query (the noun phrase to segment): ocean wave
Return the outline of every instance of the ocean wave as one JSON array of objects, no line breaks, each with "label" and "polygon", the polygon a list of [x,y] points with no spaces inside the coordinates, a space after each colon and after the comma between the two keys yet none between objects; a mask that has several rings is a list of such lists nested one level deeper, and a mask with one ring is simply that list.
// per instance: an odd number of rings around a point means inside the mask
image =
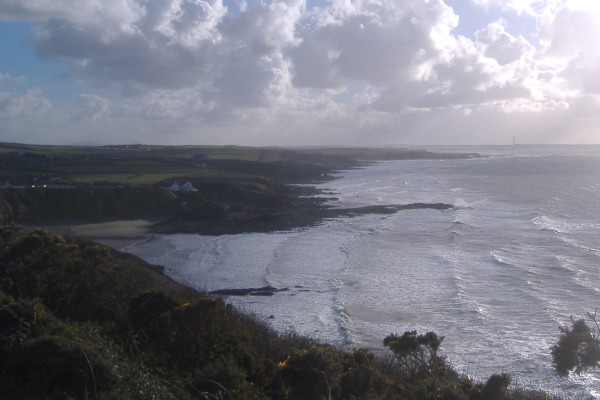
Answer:
[{"label": "ocean wave", "polygon": [[[353,319],[346,313],[343,300],[343,293],[345,286],[343,279],[333,278],[329,280],[329,281],[333,297],[332,312],[331,316],[334,324],[336,326],[343,345],[350,345],[354,344],[353,329],[354,326]],[[326,323],[328,321],[322,321]]]},{"label": "ocean wave", "polygon": [[596,256],[600,256],[600,249],[583,244],[579,242],[578,241],[568,237],[561,237],[561,240],[566,243],[580,250],[582,250],[586,253],[590,253]]},{"label": "ocean wave", "polygon": [[545,231],[549,231],[557,233],[566,233],[575,231],[586,230],[600,230],[600,224],[581,222],[572,222],[560,221],[547,216],[542,214],[535,217],[529,220],[534,224],[538,230]]},{"label": "ocean wave", "polygon": [[390,189],[395,189],[395,186],[391,186],[392,185],[388,186],[374,187],[367,189],[363,191],[367,193],[372,192],[385,192],[385,190]]},{"label": "ocean wave", "polygon": [[500,252],[496,250],[490,251],[491,261],[499,265],[510,266],[514,264],[506,257],[500,254]]},{"label": "ocean wave", "polygon": [[[485,321],[491,318],[491,313],[489,307],[481,303],[480,299],[467,294],[462,290],[457,294],[456,299],[463,305],[459,307],[463,314],[470,313],[472,318],[473,318],[477,321]],[[479,325],[471,323],[469,325],[475,329]]]},{"label": "ocean wave", "polygon": [[[595,298],[600,290],[600,284],[598,280],[598,273],[595,267],[585,264],[580,263],[583,262],[564,257],[557,257],[562,268],[570,274],[570,280],[582,288],[589,290],[591,290],[590,297]],[[583,291],[579,290],[579,296],[584,295]]]},{"label": "ocean wave", "polygon": [[[459,231],[454,229],[450,231],[450,240],[451,242],[455,242],[460,240],[462,236],[462,233]],[[467,229],[469,229],[468,227]]]},{"label": "ocean wave", "polygon": [[554,220],[547,216],[543,215],[540,215],[530,220],[538,230],[543,231],[548,231],[552,232],[559,233],[563,232],[567,226],[563,223]]},{"label": "ocean wave", "polygon": [[453,213],[451,217],[451,221],[453,224],[466,226],[468,228],[474,226],[473,220],[473,216],[469,213],[464,210],[460,209]]},{"label": "ocean wave", "polygon": [[454,202],[453,206],[454,206],[455,209],[468,209],[473,207],[465,201],[465,200],[461,198],[457,198]]},{"label": "ocean wave", "polygon": [[474,201],[468,202],[462,198],[456,198],[453,203],[454,208],[457,209],[474,209],[478,207],[489,203],[489,199],[482,199]]}]

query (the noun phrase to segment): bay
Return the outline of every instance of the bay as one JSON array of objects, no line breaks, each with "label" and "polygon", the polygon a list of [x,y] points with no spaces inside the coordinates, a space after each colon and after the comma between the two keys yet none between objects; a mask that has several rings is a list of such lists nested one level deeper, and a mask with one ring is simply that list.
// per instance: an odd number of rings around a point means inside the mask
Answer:
[{"label": "bay", "polygon": [[509,372],[515,385],[546,390],[566,397],[600,398],[600,376],[596,371],[580,377],[561,378],[552,370],[550,348],[558,339],[560,325],[568,324],[570,316],[581,318],[600,305],[600,146],[514,146],[500,147],[436,148],[432,150],[479,152],[486,157],[464,160],[412,160],[381,162],[362,169],[347,171],[319,187],[333,194],[332,206],[346,207],[423,202],[453,204],[450,210],[405,210],[392,215],[369,215],[328,220],[316,227],[289,232],[216,236],[166,235],[127,249],[151,263],[165,265],[167,273],[178,281],[202,290],[271,286],[290,289],[268,297],[232,296],[225,299],[242,311],[253,313],[281,332],[293,331],[344,347],[367,347],[383,353],[382,339],[388,334],[416,329],[422,332],[431,330],[445,337],[442,348],[449,361],[458,371],[483,380],[492,373]]}]

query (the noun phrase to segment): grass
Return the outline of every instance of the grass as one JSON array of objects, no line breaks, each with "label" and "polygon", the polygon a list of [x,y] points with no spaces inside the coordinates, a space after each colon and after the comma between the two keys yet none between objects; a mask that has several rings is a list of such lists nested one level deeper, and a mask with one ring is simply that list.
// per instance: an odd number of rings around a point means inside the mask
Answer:
[{"label": "grass", "polygon": [[[205,168],[196,168],[194,164],[204,164],[206,160],[194,156],[202,155],[211,160],[230,160],[252,162],[270,163],[284,160],[280,152],[256,148],[228,146],[103,146],[94,147],[23,145],[0,143],[0,167],[0,179],[21,181],[30,181],[48,176],[59,178],[63,181],[85,184],[100,180],[135,185],[153,185],[171,177],[190,176],[205,176],[210,174]],[[214,173],[221,175],[220,171]]]},{"label": "grass", "polygon": [[250,163],[269,165],[284,162],[302,164],[338,165],[355,163],[357,159],[382,160],[388,159],[442,157],[433,153],[392,148],[334,148],[312,149],[261,148],[234,146],[159,146],[137,145],[99,146],[90,147],[78,146],[25,145],[21,144],[0,143],[0,180],[30,180],[47,175],[79,183],[89,183],[99,179],[125,183],[146,185],[156,183],[161,174],[174,176],[201,175],[207,173],[201,168],[195,168],[195,164],[207,163],[204,157],[208,159],[208,169],[211,169],[211,161]]}]

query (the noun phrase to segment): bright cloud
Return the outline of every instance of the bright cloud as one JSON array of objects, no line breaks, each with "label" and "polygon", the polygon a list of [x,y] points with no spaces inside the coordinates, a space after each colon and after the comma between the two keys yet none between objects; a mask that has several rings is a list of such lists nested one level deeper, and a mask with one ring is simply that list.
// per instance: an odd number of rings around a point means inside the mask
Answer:
[{"label": "bright cloud", "polygon": [[552,3],[554,1],[532,0],[470,0],[475,4],[489,9],[496,8],[503,10],[513,11],[519,15],[523,14],[536,15],[538,8],[543,8],[548,6],[548,3]]},{"label": "bright cloud", "polygon": [[0,120],[11,120],[23,118],[25,119],[38,118],[46,114],[52,107],[50,102],[46,99],[40,96],[38,91],[34,90],[30,90],[25,94],[20,96],[9,93],[4,93],[0,92]]},{"label": "bright cloud", "polygon": [[96,121],[106,114],[109,108],[109,101],[99,96],[95,95],[79,94],[76,99],[77,105],[73,118],[74,121]]},{"label": "bright cloud", "polygon": [[[600,110],[600,49],[600,6],[584,0],[471,0],[470,6],[487,14],[491,22],[466,36],[458,33],[463,16],[445,0],[399,2],[395,0],[332,0],[327,3],[308,0],[258,0],[239,3],[239,9],[221,0],[36,0],[30,1],[0,0],[0,21],[25,21],[34,25],[28,39],[42,65],[49,62],[64,64],[69,72],[59,78],[82,84],[81,94],[69,94],[71,100],[53,106],[49,100],[62,97],[56,83],[43,90],[29,86],[29,77],[11,78],[16,73],[0,68],[0,86],[13,85],[0,94],[0,118],[11,119],[13,128],[19,119],[46,118],[54,129],[72,133],[73,141],[87,140],[84,123],[107,124],[115,134],[102,137],[105,141],[201,143],[281,144],[504,143],[516,132],[538,142],[600,141],[600,132],[592,115]],[[526,29],[534,36],[514,31],[514,18],[524,18],[534,24]],[[62,110],[50,116],[51,107]],[[498,121],[494,127],[484,121]]]}]

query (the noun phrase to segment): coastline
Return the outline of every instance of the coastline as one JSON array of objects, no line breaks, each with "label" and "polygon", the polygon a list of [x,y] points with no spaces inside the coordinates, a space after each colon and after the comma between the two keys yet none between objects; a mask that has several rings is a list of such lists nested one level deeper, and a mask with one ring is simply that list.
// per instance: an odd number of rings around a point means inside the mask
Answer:
[{"label": "coastline", "polygon": [[[230,159],[229,149],[222,149],[226,154],[211,158],[203,172],[186,176],[194,191],[169,191],[154,184],[149,186],[137,185],[112,188],[97,187],[93,181],[70,189],[40,188],[8,189],[0,194],[0,219],[7,223],[17,223],[29,228],[39,226],[54,233],[97,242],[120,250],[154,235],[183,233],[213,236],[257,232],[278,232],[309,228],[318,225],[327,219],[369,214],[389,214],[411,208],[448,208],[449,205],[398,204],[376,205],[359,208],[338,208],[330,204],[327,191],[318,189],[315,185],[335,179],[340,171],[364,168],[378,161],[406,159],[453,158],[474,158],[476,154],[464,153],[436,153],[418,150],[370,149],[333,149],[306,151],[282,150],[275,161],[263,160],[264,150],[258,160],[252,160],[252,153],[234,154],[241,159]],[[160,168],[164,161],[158,148],[152,159],[152,168]],[[178,159],[184,166],[197,151],[192,154],[182,153]],[[107,163],[101,154],[94,158],[98,163]]]},{"label": "coastline", "polygon": [[443,210],[454,207],[450,204],[438,203],[382,204],[351,208],[340,208],[330,203],[331,195],[327,190],[317,188],[317,184],[337,179],[335,174],[345,170],[365,168],[375,161],[346,161],[318,167],[318,175],[311,171],[304,171],[304,165],[294,166],[299,172],[292,178],[279,180],[261,188],[253,186],[219,194],[215,197],[202,197],[214,195],[210,192],[203,192],[212,186],[190,193],[179,193],[171,196],[179,198],[179,205],[175,208],[156,209],[137,215],[125,216],[109,215],[93,220],[75,217],[36,223],[31,221],[22,224],[28,228],[41,227],[53,233],[91,241],[119,250],[125,250],[130,247],[153,239],[154,235],[189,234],[216,236],[231,234],[281,232],[312,228],[331,218],[348,218],[368,214],[393,214],[404,210],[419,209],[432,209]]},{"label": "coastline", "polygon": [[120,220],[104,222],[76,224],[37,225],[53,233],[92,241],[122,251],[139,244],[154,240],[157,235],[179,233],[218,236],[225,234],[232,234],[286,231],[297,229],[304,229],[317,225],[325,219],[340,218],[351,218],[355,216],[369,214],[392,214],[406,210],[423,209],[446,210],[454,207],[450,204],[440,203],[412,203],[406,204],[377,205],[354,208],[337,208],[325,206],[304,209],[299,212],[266,214],[249,218],[229,219],[191,223],[188,227],[180,226],[176,230],[170,223],[168,229],[160,228],[161,222],[152,221],[148,219]]}]

